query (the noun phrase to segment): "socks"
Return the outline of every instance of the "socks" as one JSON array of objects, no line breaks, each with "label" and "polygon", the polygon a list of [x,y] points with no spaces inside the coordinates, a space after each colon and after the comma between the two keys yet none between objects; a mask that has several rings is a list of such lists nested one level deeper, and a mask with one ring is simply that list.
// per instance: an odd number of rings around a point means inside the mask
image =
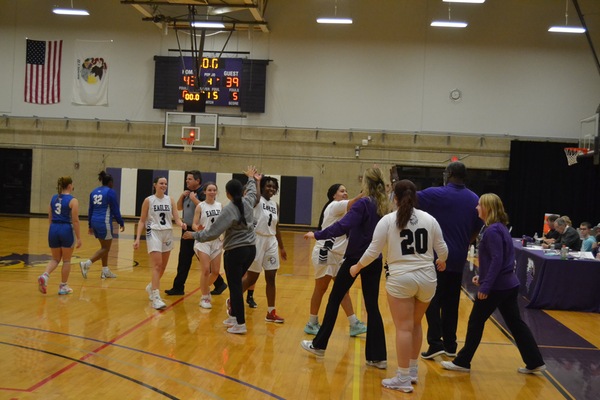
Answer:
[{"label": "socks", "polygon": [[254,290],[248,290],[247,293],[247,298],[253,298]]},{"label": "socks", "polygon": [[268,311],[269,313],[273,311],[275,308],[276,307],[268,307]]},{"label": "socks", "polygon": [[315,325],[318,324],[318,315],[314,315],[310,314],[309,317],[309,322],[311,325]]},{"label": "socks", "polygon": [[354,325],[355,324],[359,321],[355,314],[352,315],[347,317],[350,324],[350,325]]}]

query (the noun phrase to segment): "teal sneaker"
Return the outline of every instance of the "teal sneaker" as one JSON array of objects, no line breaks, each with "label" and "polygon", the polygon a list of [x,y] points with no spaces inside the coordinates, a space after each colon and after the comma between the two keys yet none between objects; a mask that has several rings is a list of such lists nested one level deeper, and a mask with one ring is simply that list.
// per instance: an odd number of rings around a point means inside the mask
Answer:
[{"label": "teal sneaker", "polygon": [[320,324],[316,323],[317,324],[312,324],[309,322],[305,325],[304,332],[311,335],[316,335],[318,332],[320,328]]},{"label": "teal sneaker", "polygon": [[363,322],[359,321],[350,326],[350,336],[353,337],[367,332],[367,327]]}]

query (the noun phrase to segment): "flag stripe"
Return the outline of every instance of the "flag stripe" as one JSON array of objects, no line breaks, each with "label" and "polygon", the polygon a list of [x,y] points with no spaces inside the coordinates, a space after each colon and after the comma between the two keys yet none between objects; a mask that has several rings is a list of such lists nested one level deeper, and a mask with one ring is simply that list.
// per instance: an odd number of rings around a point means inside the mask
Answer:
[{"label": "flag stripe", "polygon": [[60,102],[60,73],[62,53],[62,40],[56,41],[37,41],[27,39],[26,68],[24,98],[25,102],[37,104],[54,104]]}]

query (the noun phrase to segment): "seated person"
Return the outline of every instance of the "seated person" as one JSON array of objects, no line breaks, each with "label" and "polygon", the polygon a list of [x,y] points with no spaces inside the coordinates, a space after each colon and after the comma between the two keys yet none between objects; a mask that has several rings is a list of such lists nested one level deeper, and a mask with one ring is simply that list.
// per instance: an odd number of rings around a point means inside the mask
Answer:
[{"label": "seated person", "polygon": [[550,229],[543,237],[543,243],[549,244],[553,244],[555,240],[559,238],[560,234],[554,229],[554,223],[559,217],[558,215],[554,214],[547,216],[547,222],[550,228]]},{"label": "seated person", "polygon": [[596,242],[596,238],[591,235],[592,231],[592,227],[591,223],[587,222],[582,222],[579,229],[580,231],[580,236],[582,240],[581,247],[581,251],[590,252],[592,251]]},{"label": "seated person", "polygon": [[542,246],[544,248],[549,248],[560,249],[564,245],[571,250],[575,251],[579,251],[581,246],[581,241],[578,233],[572,226],[568,226],[566,222],[563,218],[557,218],[554,223],[554,227],[556,231],[558,231],[560,235],[558,239],[551,244],[544,243]]},{"label": "seated person", "polygon": [[572,222],[570,218],[570,217],[566,216],[568,215],[562,215],[564,216],[560,216],[560,218],[564,219],[567,225],[568,226],[572,226]]}]

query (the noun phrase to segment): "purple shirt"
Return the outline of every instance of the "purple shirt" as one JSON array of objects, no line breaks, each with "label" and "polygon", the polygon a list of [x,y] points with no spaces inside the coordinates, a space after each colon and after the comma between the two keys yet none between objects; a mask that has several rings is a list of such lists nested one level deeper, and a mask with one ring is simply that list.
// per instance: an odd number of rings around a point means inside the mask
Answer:
[{"label": "purple shirt", "polygon": [[497,222],[487,227],[484,231],[478,248],[479,262],[479,282],[480,286],[478,291],[488,295],[490,291],[507,290],[519,286],[519,281],[514,271],[515,265],[515,254],[513,242],[509,232],[504,224]]},{"label": "purple shirt", "polygon": [[[317,240],[324,240],[341,236],[345,234],[348,238],[348,245],[344,257],[347,258],[359,259],[367,249],[372,240],[374,229],[381,218],[377,213],[376,201],[369,197],[363,197],[354,203],[350,209],[342,219],[323,230],[314,232],[314,235]],[[379,258],[382,258],[380,253]]]},{"label": "purple shirt", "polygon": [[462,273],[465,264],[470,243],[472,239],[479,231],[483,224],[479,217],[476,209],[479,199],[477,195],[463,185],[450,183],[440,187],[431,187],[418,192],[418,208],[430,214],[437,220],[441,227],[444,239],[448,247],[448,258],[446,262],[446,271]]}]

